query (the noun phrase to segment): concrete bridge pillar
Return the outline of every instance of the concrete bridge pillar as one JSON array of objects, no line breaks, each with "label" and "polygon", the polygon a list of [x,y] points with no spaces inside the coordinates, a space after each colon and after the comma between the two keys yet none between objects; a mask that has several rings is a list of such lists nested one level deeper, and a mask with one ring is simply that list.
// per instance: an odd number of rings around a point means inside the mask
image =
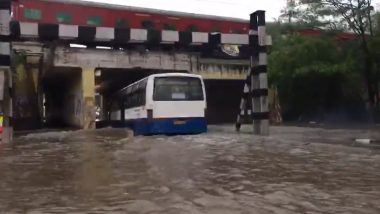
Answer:
[{"label": "concrete bridge pillar", "polygon": [[96,127],[96,113],[95,92],[95,68],[91,67],[82,67],[82,73],[81,77],[82,77],[83,107],[82,111],[83,119],[83,124],[82,124],[84,129],[95,129]]},{"label": "concrete bridge pillar", "polygon": [[2,124],[0,124],[3,128],[2,133],[0,133],[1,139],[0,144],[3,142],[8,143],[12,141],[13,133],[12,114],[13,116],[12,107],[12,95],[11,91],[12,87],[12,73],[10,70],[11,53],[10,34],[10,29],[9,29],[11,17],[11,0],[2,0],[0,3],[0,115],[0,119]]},{"label": "concrete bridge pillar", "polygon": [[48,117],[51,124],[56,124],[59,126],[83,129],[94,129],[95,127],[96,114],[95,109],[95,68],[89,67],[84,67],[80,68],[65,68],[62,70],[57,70],[47,82],[49,86],[47,90],[49,100],[47,102],[50,107],[47,111],[52,115]]}]

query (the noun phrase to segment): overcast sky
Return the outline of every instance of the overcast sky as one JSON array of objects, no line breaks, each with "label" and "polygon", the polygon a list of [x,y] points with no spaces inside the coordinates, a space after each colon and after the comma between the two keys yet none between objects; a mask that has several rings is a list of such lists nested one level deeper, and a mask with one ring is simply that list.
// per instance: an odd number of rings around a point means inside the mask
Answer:
[{"label": "overcast sky", "polygon": [[[280,14],[281,9],[285,8],[286,0],[85,0],[88,1],[102,2],[107,3],[150,8],[194,13],[232,17],[245,19],[249,19],[249,14],[257,10],[263,10],[267,11],[268,21],[272,21],[274,18],[278,18]],[[373,0],[374,4],[375,4],[377,9],[379,9],[380,0]]]}]

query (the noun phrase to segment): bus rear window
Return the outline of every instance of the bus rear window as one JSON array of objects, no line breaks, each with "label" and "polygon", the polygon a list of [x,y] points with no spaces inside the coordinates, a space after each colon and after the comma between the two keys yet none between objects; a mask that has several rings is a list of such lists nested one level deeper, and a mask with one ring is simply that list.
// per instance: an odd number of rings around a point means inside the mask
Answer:
[{"label": "bus rear window", "polygon": [[204,99],[201,80],[199,78],[191,77],[156,77],[154,83],[154,91],[153,100],[156,101],[199,101]]}]

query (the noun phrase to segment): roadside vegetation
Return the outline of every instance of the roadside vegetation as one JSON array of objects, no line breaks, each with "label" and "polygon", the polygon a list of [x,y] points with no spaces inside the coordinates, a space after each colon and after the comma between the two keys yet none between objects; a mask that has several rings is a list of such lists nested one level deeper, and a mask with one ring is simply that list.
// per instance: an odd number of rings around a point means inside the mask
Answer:
[{"label": "roadside vegetation", "polygon": [[[370,0],[294,0],[289,2],[280,18],[272,23],[268,24],[268,33],[273,36],[273,44],[269,59],[269,80],[272,87],[278,90],[284,121],[290,121],[346,122],[351,121],[380,122],[380,99],[379,92],[380,70],[380,16],[375,10]],[[310,34],[305,30],[311,30],[318,33]]]}]

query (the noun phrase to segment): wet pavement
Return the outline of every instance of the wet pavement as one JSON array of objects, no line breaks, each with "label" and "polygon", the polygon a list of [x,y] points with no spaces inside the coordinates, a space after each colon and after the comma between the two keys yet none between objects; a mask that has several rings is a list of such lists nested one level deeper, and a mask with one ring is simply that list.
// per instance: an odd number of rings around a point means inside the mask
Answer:
[{"label": "wet pavement", "polygon": [[354,143],[353,138],[380,138],[380,134],[373,130],[326,130],[318,128],[272,127],[270,137],[253,136],[245,132],[235,133],[230,126],[212,126],[207,134],[188,136],[174,136],[132,137],[128,131],[120,129],[107,129],[92,131],[60,132],[39,133],[17,138],[14,145],[0,145],[0,213],[106,213],[155,214],[208,213],[212,214],[235,213],[281,214],[294,213],[380,213],[380,149],[376,146],[360,146]]}]

